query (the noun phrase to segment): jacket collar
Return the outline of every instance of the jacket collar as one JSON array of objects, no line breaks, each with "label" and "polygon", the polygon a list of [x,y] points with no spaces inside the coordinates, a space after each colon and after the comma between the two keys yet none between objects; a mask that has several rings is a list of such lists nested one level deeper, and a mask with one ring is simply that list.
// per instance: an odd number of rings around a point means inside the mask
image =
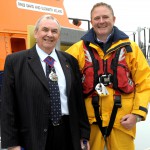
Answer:
[{"label": "jacket collar", "polygon": [[[29,50],[28,53],[28,61],[29,65],[34,73],[40,81],[45,87],[49,92],[49,90],[48,83],[46,79],[45,74],[42,67],[40,60],[40,56],[39,58],[37,51],[36,50],[36,46],[35,46]],[[61,65],[65,75],[66,81],[67,92],[68,96],[71,88],[71,75],[70,70],[71,66],[69,66],[69,64],[67,60],[62,53],[56,50],[56,52],[60,61]]]},{"label": "jacket collar", "polygon": [[[128,39],[130,37],[124,33],[124,32],[120,30],[115,26],[113,28],[113,32],[110,37],[110,40],[111,38],[112,42],[116,42],[120,40]],[[92,27],[82,38],[81,36],[81,40],[88,41],[86,42],[92,43],[96,45],[97,45],[97,41],[96,43],[97,40],[96,35]]]},{"label": "jacket collar", "polygon": [[46,79],[44,71],[42,67],[42,65],[40,61],[40,56],[39,58],[38,54],[36,50],[36,47],[35,46],[29,50],[28,53],[28,61],[29,65],[31,68],[31,69],[35,75],[46,88],[48,91],[49,89],[48,84]]}]

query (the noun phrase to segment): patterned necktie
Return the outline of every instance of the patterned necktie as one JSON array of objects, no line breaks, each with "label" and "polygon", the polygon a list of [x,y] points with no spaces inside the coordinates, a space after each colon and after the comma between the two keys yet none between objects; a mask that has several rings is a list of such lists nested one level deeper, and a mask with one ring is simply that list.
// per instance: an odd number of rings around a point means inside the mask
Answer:
[{"label": "patterned necktie", "polygon": [[48,56],[44,61],[46,64],[46,76],[48,80],[50,93],[50,106],[51,110],[50,114],[51,120],[55,126],[56,125],[59,123],[59,122],[61,118],[61,108],[60,99],[60,95],[57,79],[57,77],[54,66],[54,61],[55,61],[52,57]]}]

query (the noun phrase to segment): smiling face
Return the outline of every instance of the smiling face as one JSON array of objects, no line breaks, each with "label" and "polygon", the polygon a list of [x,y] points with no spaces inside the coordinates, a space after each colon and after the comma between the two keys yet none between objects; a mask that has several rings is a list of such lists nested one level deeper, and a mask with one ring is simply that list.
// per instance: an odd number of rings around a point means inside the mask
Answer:
[{"label": "smiling face", "polygon": [[99,6],[97,5],[91,12],[91,23],[98,39],[104,42],[106,42],[106,40],[108,36],[112,31],[113,25],[114,27],[115,19],[115,18],[111,9],[108,7],[104,5],[99,5]]},{"label": "smiling face", "polygon": [[36,27],[34,32],[34,36],[36,39],[36,41],[39,47],[48,54],[50,54],[55,47],[58,40],[59,40],[60,34],[60,27],[57,21],[53,19],[51,17],[49,18],[42,18],[38,23]]}]

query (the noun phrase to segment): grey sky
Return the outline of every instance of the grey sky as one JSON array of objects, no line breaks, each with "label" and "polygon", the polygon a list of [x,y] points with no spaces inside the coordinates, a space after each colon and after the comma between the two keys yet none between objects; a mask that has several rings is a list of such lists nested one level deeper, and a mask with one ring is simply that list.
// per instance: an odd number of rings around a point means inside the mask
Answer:
[{"label": "grey sky", "polygon": [[[103,2],[105,2],[109,4],[113,7],[116,18],[116,22],[115,25],[119,27],[121,29],[125,31],[131,31],[136,30],[138,26],[147,27],[149,26],[150,28],[150,12],[149,14],[150,8],[150,1],[148,0],[124,0],[126,1],[118,0],[103,0]],[[90,11],[92,7],[95,3],[100,2],[99,0],[75,0],[77,1],[71,0],[64,0],[64,4],[68,17],[73,18],[85,19],[89,19],[90,21]]]}]

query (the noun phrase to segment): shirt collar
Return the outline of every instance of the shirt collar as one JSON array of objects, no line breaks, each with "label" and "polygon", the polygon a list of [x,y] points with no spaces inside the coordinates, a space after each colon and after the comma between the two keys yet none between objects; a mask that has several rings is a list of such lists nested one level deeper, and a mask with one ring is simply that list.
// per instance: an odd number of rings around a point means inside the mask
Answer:
[{"label": "shirt collar", "polygon": [[[111,33],[112,34],[109,34],[107,38],[105,43],[107,43],[113,34],[114,32],[114,27]],[[102,41],[97,38],[97,41],[100,43],[104,43]]]},{"label": "shirt collar", "polygon": [[44,60],[47,56],[51,56],[55,61],[58,61],[58,59],[55,48],[54,48],[50,54],[49,55],[46,53],[36,44],[36,49],[41,61],[45,61]]}]

